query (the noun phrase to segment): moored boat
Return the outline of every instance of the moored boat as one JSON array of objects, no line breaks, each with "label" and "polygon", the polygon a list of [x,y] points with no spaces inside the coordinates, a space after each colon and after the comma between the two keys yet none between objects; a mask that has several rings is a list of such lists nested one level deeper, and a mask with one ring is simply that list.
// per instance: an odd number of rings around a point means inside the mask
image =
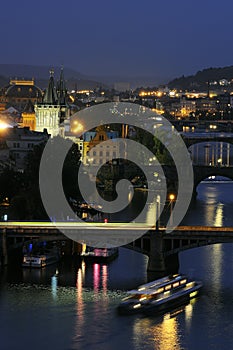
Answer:
[{"label": "moored boat", "polygon": [[118,248],[95,248],[95,249],[88,251],[82,252],[81,254],[81,258],[82,258],[87,262],[109,262],[116,258],[118,255]]},{"label": "moored boat", "polygon": [[41,254],[43,255],[24,255],[23,260],[22,266],[25,267],[37,268],[41,268],[55,263],[59,260],[57,256],[55,255]]},{"label": "moored boat", "polygon": [[55,245],[54,247],[41,249],[43,248],[38,249],[38,248],[33,251],[25,252],[23,256],[23,258],[22,267],[39,268],[41,268],[55,263],[59,261],[60,257],[60,254],[58,249]]},{"label": "moored boat", "polygon": [[151,314],[155,314],[165,312],[170,309],[181,305],[187,302],[198,294],[200,289],[202,286],[201,282],[192,281],[188,280],[187,276],[178,274],[174,275],[168,276],[140,286],[136,289],[127,292],[127,297],[122,300],[118,307],[118,312],[121,314],[131,314],[135,313],[142,312],[148,315]]}]

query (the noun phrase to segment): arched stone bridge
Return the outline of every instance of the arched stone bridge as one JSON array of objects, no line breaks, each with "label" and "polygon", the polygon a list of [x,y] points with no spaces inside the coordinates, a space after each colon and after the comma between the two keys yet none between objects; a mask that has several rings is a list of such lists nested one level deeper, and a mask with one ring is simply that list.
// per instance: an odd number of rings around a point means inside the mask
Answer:
[{"label": "arched stone bridge", "polygon": [[[98,240],[101,236],[106,239],[106,234],[114,236],[117,231],[117,238],[120,234],[120,238],[121,245],[126,236],[125,247],[129,248],[147,255],[149,257],[148,266],[148,270],[163,274],[167,272],[178,271],[179,262],[177,254],[181,251],[207,245],[219,243],[233,243],[233,227],[217,227],[195,226],[180,226],[170,233],[167,233],[165,228],[156,229],[156,227],[152,228],[144,223],[140,224],[132,223],[110,223],[106,224],[100,223],[94,223],[88,226],[84,223],[70,222],[57,223],[62,228],[63,232],[78,232],[80,238],[82,236],[85,242],[85,236],[91,234]],[[0,231],[2,239],[2,253],[3,257],[7,255],[7,239],[11,237],[17,239],[33,239],[60,240],[68,239],[53,223],[47,222],[0,222]],[[134,238],[130,244],[127,245],[129,233],[133,237],[141,237],[138,239]]]},{"label": "arched stone bridge", "polygon": [[[197,165],[193,165],[194,181],[193,188],[193,192],[194,196],[196,195],[197,191],[197,187],[200,183],[202,181],[209,178],[211,176],[222,176],[231,179],[233,182],[233,166],[217,166]],[[174,190],[178,188],[179,184],[179,180],[177,176],[177,172],[175,167],[173,166],[172,166],[167,165],[163,166],[164,173],[168,183],[169,184],[174,188]],[[189,181],[189,179],[186,180]]]},{"label": "arched stone bridge", "polygon": [[224,166],[215,166],[193,165],[194,179],[194,193],[196,193],[196,189],[200,182],[210,177],[211,176],[222,176],[230,179],[233,180],[233,166],[228,166],[230,167]]},{"label": "arched stone bridge", "polygon": [[170,233],[167,233],[165,228],[162,228],[157,231],[151,230],[140,238],[125,247],[143,253],[149,257],[148,266],[148,270],[163,273],[164,271],[173,272],[177,272],[179,267],[179,260],[178,253],[182,251],[203,246],[221,243],[233,243],[233,227],[220,227],[198,226],[180,226]]}]

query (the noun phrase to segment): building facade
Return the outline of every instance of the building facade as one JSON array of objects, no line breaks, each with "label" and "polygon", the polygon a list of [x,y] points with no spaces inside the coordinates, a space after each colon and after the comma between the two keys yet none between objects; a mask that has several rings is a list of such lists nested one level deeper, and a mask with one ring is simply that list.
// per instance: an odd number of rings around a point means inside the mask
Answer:
[{"label": "building facade", "polygon": [[[83,163],[92,165],[97,166],[108,162],[115,158],[119,158],[119,143],[114,140],[119,137],[118,132],[114,131],[107,131],[102,127],[97,127],[96,131],[92,131],[84,133],[83,138]],[[103,141],[109,141],[107,145]],[[96,145],[99,147],[95,150]]]},{"label": "building facade", "polygon": [[34,146],[48,141],[49,136],[46,131],[40,132],[30,131],[29,127],[21,128],[13,127],[15,128],[9,128],[4,131],[3,138],[7,146],[9,154],[9,160],[13,161],[15,170],[22,171],[24,170],[26,165],[25,161],[28,154],[33,150]]}]

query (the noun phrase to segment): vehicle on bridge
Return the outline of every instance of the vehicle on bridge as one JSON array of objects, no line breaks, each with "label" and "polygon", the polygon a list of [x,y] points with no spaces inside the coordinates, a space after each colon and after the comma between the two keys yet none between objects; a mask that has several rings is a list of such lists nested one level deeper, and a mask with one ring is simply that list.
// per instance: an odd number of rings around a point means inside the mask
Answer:
[{"label": "vehicle on bridge", "polygon": [[118,307],[118,312],[121,314],[132,314],[142,312],[147,315],[155,314],[160,314],[182,305],[188,302],[192,298],[198,295],[199,291],[203,284],[199,281],[192,281],[187,278],[187,276],[180,274],[168,276],[140,286],[136,290],[131,290],[127,292],[128,296],[124,299],[122,301]]}]

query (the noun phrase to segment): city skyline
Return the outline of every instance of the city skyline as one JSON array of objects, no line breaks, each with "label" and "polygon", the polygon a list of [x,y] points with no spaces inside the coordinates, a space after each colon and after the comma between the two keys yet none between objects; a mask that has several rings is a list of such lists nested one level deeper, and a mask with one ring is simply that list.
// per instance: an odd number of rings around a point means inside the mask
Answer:
[{"label": "city skyline", "polygon": [[137,1],[126,3],[121,0],[110,4],[104,0],[100,4],[93,1],[86,3],[78,3],[73,0],[65,7],[62,0],[46,2],[42,0],[36,7],[27,0],[23,0],[20,4],[15,1],[2,4],[1,18],[2,30],[1,43],[2,49],[0,63],[43,65],[58,66],[62,64],[88,76],[108,76],[135,77],[142,76],[168,80],[181,75],[189,75],[208,67],[219,67],[233,65],[233,49],[230,44],[232,28],[231,13],[233,5],[229,0],[225,0],[220,8],[216,0],[206,3],[199,0],[188,2],[182,0],[178,3],[157,1],[156,3],[150,0],[143,3]]}]

